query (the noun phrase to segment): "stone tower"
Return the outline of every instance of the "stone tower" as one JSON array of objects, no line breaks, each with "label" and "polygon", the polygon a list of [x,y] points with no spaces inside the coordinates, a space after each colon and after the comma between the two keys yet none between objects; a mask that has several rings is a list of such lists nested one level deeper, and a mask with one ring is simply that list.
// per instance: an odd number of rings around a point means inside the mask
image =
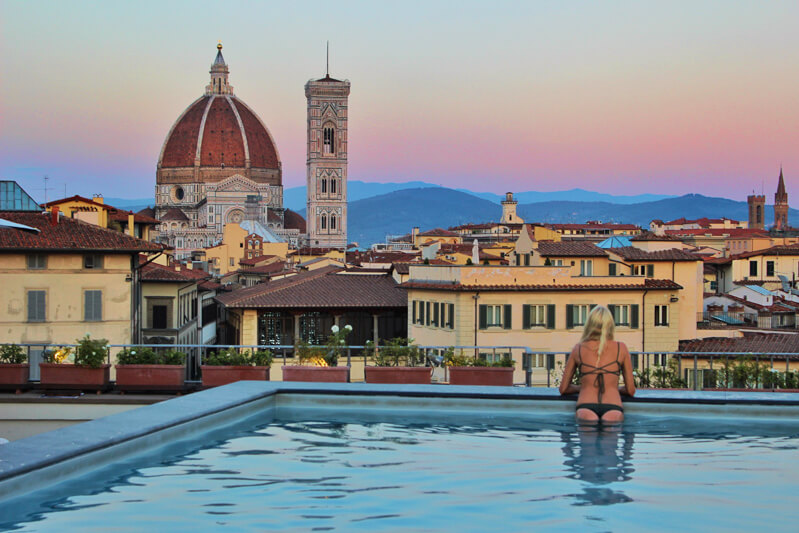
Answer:
[{"label": "stone tower", "polygon": [[347,245],[347,139],[348,98],[350,91],[350,81],[331,78],[328,72],[324,78],[308,81],[304,87],[307,100],[307,206],[306,215],[309,246],[345,249]]},{"label": "stone tower", "polygon": [[784,230],[788,228],[788,196],[785,187],[782,168],[781,166],[777,191],[775,194],[774,213],[775,219],[774,228],[778,230]]},{"label": "stone tower", "polygon": [[758,195],[752,194],[747,197],[749,212],[748,223],[749,221],[749,228],[754,229],[764,229],[764,219],[765,199],[765,195]]},{"label": "stone tower", "polygon": [[513,192],[507,192],[506,195],[505,200],[501,202],[503,211],[500,223],[504,224],[511,223],[518,223],[520,224],[524,222],[522,218],[518,217],[517,212],[517,206],[518,202],[513,199]]}]

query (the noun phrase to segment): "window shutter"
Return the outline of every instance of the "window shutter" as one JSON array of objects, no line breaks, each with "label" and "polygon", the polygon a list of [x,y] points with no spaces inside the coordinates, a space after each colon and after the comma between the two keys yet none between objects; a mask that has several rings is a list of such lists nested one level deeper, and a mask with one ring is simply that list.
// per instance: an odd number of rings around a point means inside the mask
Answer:
[{"label": "window shutter", "polygon": [[595,308],[597,304],[590,304],[589,307],[589,312]]},{"label": "window shutter", "polygon": [[523,311],[523,329],[530,329],[531,325],[530,315],[531,313],[531,305],[523,305],[522,309]]},{"label": "window shutter", "polygon": [[607,307],[611,314],[614,319],[614,323],[616,319],[616,315],[615,311],[616,305],[612,304],[609,304]]},{"label": "window shutter", "polygon": [[630,306],[630,327],[634,329],[638,329],[639,319],[639,304],[635,304]]},{"label": "window shutter", "polygon": [[37,311],[37,291],[28,291],[28,321],[36,321],[38,316]]},{"label": "window shutter", "polygon": [[547,329],[555,329],[555,304],[547,304],[547,321],[546,325]]},{"label": "window shutter", "polygon": [[647,277],[654,277],[654,265],[652,264],[647,264],[646,267]]},{"label": "window shutter", "polygon": [[566,329],[573,329],[574,325],[574,316],[573,318],[574,306],[571,304],[566,304]]},{"label": "window shutter", "polygon": [[94,320],[94,315],[93,306],[94,302],[92,296],[92,291],[84,291],[84,320]]},{"label": "window shutter", "polygon": [[449,307],[448,326],[450,329],[454,329],[454,304],[449,304]]},{"label": "window shutter", "polygon": [[511,329],[512,323],[512,306],[509,304],[505,304],[503,307],[503,325],[504,329]]},{"label": "window shutter", "polygon": [[413,299],[412,304],[412,324],[416,324],[417,320],[417,301]]},{"label": "window shutter", "polygon": [[611,263],[610,265],[609,263],[609,276],[616,276],[617,274],[617,270],[616,272],[617,266],[615,263]]},{"label": "window shutter", "polygon": [[423,301],[419,301],[419,323],[420,325],[424,325],[425,317],[425,304]]},{"label": "window shutter", "polygon": [[479,329],[487,329],[487,310],[486,305],[479,305]]},{"label": "window shutter", "polygon": [[431,321],[433,326],[437,327],[439,324],[439,307],[438,302],[433,302],[432,306],[433,308],[432,321]]},{"label": "window shutter", "polygon": [[425,313],[425,324],[429,326],[431,323],[431,303],[429,302],[425,302],[425,308],[426,306]]}]

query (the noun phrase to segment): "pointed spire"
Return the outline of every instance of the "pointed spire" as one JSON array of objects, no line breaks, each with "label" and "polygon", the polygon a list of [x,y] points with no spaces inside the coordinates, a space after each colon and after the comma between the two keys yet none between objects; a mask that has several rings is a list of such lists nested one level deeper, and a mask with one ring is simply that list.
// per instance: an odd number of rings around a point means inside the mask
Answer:
[{"label": "pointed spire", "polygon": [[216,65],[225,65],[225,62],[222,54],[222,50],[223,46],[222,45],[221,40],[219,40],[217,45],[217,49],[218,51],[215,60],[213,64]]},{"label": "pointed spire", "polygon": [[776,196],[780,198],[787,196],[786,193],[784,180],[783,173],[782,164],[780,167],[780,172],[777,191]]}]

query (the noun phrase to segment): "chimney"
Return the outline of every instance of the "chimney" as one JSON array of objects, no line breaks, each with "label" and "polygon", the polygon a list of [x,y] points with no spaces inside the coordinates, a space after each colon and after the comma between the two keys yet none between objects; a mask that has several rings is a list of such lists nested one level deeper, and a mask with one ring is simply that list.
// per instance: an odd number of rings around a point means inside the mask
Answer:
[{"label": "chimney", "polygon": [[59,212],[59,207],[54,205],[51,209],[51,225],[56,225],[58,224]]},{"label": "chimney", "polygon": [[128,215],[128,234],[133,237],[135,237],[134,216],[133,212],[129,212]]},{"label": "chimney", "polygon": [[104,198],[102,194],[94,194],[92,198],[93,201],[98,203],[100,204],[104,204]]},{"label": "chimney", "polygon": [[411,236],[412,238],[412,244],[415,244],[417,238],[419,234],[419,227],[413,227]]}]

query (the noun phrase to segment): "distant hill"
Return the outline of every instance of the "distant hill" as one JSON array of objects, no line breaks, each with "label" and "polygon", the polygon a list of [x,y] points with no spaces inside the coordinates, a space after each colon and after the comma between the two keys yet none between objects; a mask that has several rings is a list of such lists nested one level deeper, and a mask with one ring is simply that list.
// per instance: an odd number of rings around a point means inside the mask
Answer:
[{"label": "distant hill", "polygon": [[501,208],[494,203],[459,191],[437,187],[406,189],[349,203],[348,218],[349,229],[347,238],[351,242],[358,242],[363,248],[377,242],[383,242],[387,234],[396,235],[410,233],[413,226],[419,226],[423,231],[437,227],[445,228],[464,223],[497,220],[501,217]]},{"label": "distant hill", "polygon": [[[347,184],[348,201],[352,202],[371,197],[390,193],[397,190],[408,189],[432,187],[439,187],[436,185],[420,181],[416,181],[400,183],[380,183],[366,182],[355,180],[349,180]],[[284,207],[297,211],[301,210],[306,208],[307,201],[306,188],[304,185],[298,187],[286,188],[283,193]]]}]

